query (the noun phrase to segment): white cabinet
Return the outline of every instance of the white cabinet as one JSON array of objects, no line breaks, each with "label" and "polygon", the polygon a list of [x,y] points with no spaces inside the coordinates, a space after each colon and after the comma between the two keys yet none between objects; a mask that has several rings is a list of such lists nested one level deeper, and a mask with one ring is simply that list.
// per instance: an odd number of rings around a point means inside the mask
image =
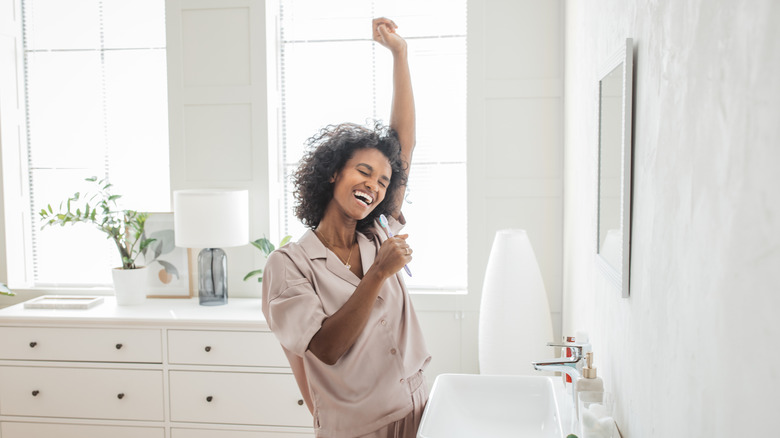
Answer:
[{"label": "white cabinet", "polygon": [[269,332],[181,330],[168,330],[169,363],[174,364],[225,365],[245,366],[288,367],[289,365],[281,347],[273,334]]},{"label": "white cabinet", "polygon": [[171,432],[171,438],[261,438],[310,438],[314,435],[292,432],[277,432],[255,431],[227,430],[199,429],[184,429],[174,428]]},{"label": "white cabinet", "polygon": [[114,299],[107,298],[103,304],[84,310],[66,310],[24,309],[22,304],[0,310],[0,437],[5,438],[70,437],[155,438],[300,438],[313,436],[312,421],[281,348],[262,317],[260,299],[232,299],[223,307],[200,307],[195,300],[149,300],[141,306],[116,307]]},{"label": "white cabinet", "polygon": [[311,426],[312,418],[300,395],[294,377],[290,374],[183,371],[171,371],[170,376],[171,400],[171,418],[174,421],[242,424],[265,424],[279,426]]},{"label": "white cabinet", "polygon": [[4,367],[0,369],[0,414],[12,416],[61,417],[80,418],[138,420],[163,421],[163,374],[161,370],[112,369],[52,367]]},{"label": "white cabinet", "polygon": [[[49,423],[12,422],[8,421],[0,423],[0,435],[4,438],[50,438],[55,437],[64,438],[165,438],[165,429],[161,427],[130,427]],[[212,438],[219,435],[211,435]]]},{"label": "white cabinet", "polygon": [[160,330],[120,329],[69,328],[65,327],[51,328],[29,327],[0,327],[0,359],[101,362],[162,363],[162,343]]}]

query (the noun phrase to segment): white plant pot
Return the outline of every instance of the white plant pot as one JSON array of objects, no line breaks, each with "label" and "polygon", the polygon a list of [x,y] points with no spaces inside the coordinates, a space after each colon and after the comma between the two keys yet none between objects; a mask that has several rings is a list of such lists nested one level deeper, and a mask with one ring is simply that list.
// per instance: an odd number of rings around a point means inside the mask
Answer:
[{"label": "white plant pot", "polygon": [[146,299],[146,283],[147,267],[142,267],[135,269],[130,269],[114,268],[112,272],[114,288],[117,304],[122,306],[129,305],[135,305],[142,304]]}]

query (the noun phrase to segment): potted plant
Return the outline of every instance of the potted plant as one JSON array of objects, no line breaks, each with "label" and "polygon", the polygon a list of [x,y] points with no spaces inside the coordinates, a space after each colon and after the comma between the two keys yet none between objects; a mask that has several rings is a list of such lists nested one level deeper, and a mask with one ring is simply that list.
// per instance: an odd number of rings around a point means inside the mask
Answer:
[{"label": "potted plant", "polygon": [[[267,258],[275,249],[274,245],[266,238],[264,237],[251,242],[250,243],[254,246],[260,250],[264,255]],[[262,277],[263,269],[258,269],[252,271],[245,275],[244,280],[245,281],[255,276],[258,276],[258,282],[262,282]],[[288,243],[292,236],[286,235],[279,244],[279,247],[281,247]]]},{"label": "potted plant", "polygon": [[83,223],[94,225],[112,240],[119,253],[122,266],[114,268],[112,272],[117,303],[121,305],[140,304],[145,298],[144,280],[146,273],[143,266],[137,266],[136,261],[139,255],[144,252],[148,245],[157,239],[145,238],[144,227],[149,214],[126,209],[119,209],[116,202],[122,195],[111,194],[112,185],[105,178],[98,181],[97,176],[85,179],[95,185],[95,191],[82,195],[78,192],[61,203],[56,212],[50,204],[39,212],[43,227],[58,225],[62,226]]},{"label": "potted plant", "polygon": [[17,295],[12,291],[10,290],[6,284],[2,283],[0,283],[0,295],[12,296]]}]

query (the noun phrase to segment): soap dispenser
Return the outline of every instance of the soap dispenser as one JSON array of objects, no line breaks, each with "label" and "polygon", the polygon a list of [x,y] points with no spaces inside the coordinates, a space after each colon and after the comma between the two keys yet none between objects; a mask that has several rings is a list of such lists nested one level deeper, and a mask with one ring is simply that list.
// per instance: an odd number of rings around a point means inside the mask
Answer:
[{"label": "soap dispenser", "polygon": [[593,353],[589,351],[586,355],[586,365],[582,370],[582,378],[578,379],[575,386],[578,393],[584,391],[604,391],[603,380],[597,376],[597,369],[593,365]]}]

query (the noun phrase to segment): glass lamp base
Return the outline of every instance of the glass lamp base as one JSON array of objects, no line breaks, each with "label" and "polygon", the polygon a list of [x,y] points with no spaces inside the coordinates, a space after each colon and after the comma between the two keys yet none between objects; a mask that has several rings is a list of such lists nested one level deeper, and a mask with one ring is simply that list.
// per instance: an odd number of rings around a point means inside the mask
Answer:
[{"label": "glass lamp base", "polygon": [[223,305],[227,303],[228,296],[227,289],[227,274],[226,255],[224,251],[218,248],[203,248],[199,254],[198,259],[199,283],[199,304],[208,306]]}]

